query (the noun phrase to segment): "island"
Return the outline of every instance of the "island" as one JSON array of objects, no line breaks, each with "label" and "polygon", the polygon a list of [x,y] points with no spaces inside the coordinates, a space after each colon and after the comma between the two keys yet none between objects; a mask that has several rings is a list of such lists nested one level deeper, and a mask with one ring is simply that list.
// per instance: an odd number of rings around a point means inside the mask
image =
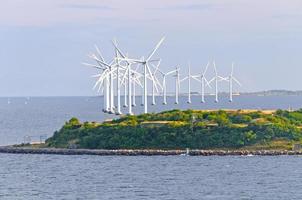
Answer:
[{"label": "island", "polygon": [[107,120],[101,123],[97,122],[80,122],[77,118],[73,118],[66,122],[61,129],[55,132],[54,135],[46,140],[45,144],[23,144],[10,147],[0,147],[0,153],[12,153],[57,154],[80,155],[84,154],[95,155],[210,155],[302,155],[301,147],[302,139],[302,109],[293,111],[281,110],[173,110],[156,113],[152,113],[136,115],[126,115],[117,119]]},{"label": "island", "polygon": [[264,111],[250,110],[173,110],[157,113],[152,113],[130,116],[124,116],[118,119],[108,120],[102,123],[92,122],[87,122],[81,123],[78,119],[74,118],[70,119],[59,131],[56,131],[52,137],[46,140],[46,147],[63,148],[104,149],[183,149],[187,148],[194,149],[236,149],[240,148],[249,149],[291,149],[294,144],[299,144],[302,140],[302,110],[293,111],[279,110],[268,110]]}]

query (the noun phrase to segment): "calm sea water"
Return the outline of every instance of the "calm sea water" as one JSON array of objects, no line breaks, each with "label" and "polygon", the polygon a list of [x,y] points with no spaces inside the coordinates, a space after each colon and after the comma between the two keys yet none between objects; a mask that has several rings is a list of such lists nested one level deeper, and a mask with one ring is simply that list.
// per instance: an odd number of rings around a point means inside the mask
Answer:
[{"label": "calm sea water", "polygon": [[65,200],[83,199],[96,200],[101,199],[124,200],[145,200],[149,199],[164,200],[170,199],[179,200],[189,199],[194,200],[206,199],[213,200],[232,200],[236,199],[267,200],[300,200],[302,196],[302,157],[292,156],[262,157],[234,157],[230,156],[222,157],[201,157],[179,156],[129,157],[73,156],[51,155],[16,155],[0,154],[0,199],[9,200],[30,199],[28,200],[43,199]]},{"label": "calm sea water", "polygon": [[[50,155],[26,155],[0,154],[0,199],[18,200],[28,199],[32,200],[39,199],[110,199],[114,200],[173,199],[177,200],[188,199],[264,199],[268,200],[293,199],[302,199],[302,157],[294,156],[260,157],[235,157],[231,156],[221,157],[160,156],[148,157],[74,156]],[[28,135],[37,137],[44,134],[51,136],[55,130],[59,129],[65,121],[74,116],[84,121],[102,121],[113,116],[101,113],[102,97],[53,97],[51,98],[9,98],[10,104],[7,98],[0,98],[0,145],[4,145],[23,142],[23,137]],[[213,98],[209,96],[207,104],[201,104],[199,97],[193,97],[193,103],[188,105],[185,98],[180,99],[181,105],[173,105],[173,98],[168,99],[171,104],[164,106],[158,101],[158,106],[149,107],[152,112],[176,108],[183,109],[190,108],[194,109],[239,108],[287,109],[288,107],[297,108],[302,107],[302,96],[279,96],[271,97],[237,96],[232,103],[227,102],[227,98],[222,98],[218,104],[213,103]],[[134,111],[138,113],[142,111],[142,106],[137,106]]]},{"label": "calm sea water", "polygon": [[[32,136],[32,140],[38,140],[40,135],[46,135],[50,137],[54,131],[59,129],[64,123],[72,117],[76,117],[83,121],[101,121],[117,116],[105,114],[101,111],[103,103],[103,97],[41,97],[27,98],[21,97],[19,98],[0,98],[0,145],[14,144],[23,142],[25,136]],[[168,105],[162,105],[162,100],[159,96],[157,99],[157,106],[149,106],[149,112],[155,112],[177,108],[180,109],[215,109],[219,108],[252,109],[276,109],[278,108],[287,109],[291,107],[295,109],[302,108],[302,96],[240,96],[234,97],[234,102],[230,103],[227,97],[221,97],[220,103],[214,103],[214,97],[212,96],[207,97],[207,102],[203,104],[200,101],[200,97],[194,96],[192,99],[192,104],[186,104],[186,97],[180,97],[180,105],[175,105],[173,96],[168,98]],[[134,109],[134,113],[141,113],[143,108],[140,104],[141,100],[137,96],[137,105]],[[126,109],[123,109],[123,113],[127,113]]]}]

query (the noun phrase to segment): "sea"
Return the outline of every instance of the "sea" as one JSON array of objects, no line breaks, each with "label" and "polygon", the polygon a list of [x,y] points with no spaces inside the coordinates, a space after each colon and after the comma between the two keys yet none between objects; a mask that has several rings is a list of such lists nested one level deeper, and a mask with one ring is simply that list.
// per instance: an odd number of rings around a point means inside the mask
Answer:
[{"label": "sea", "polygon": [[[0,200],[34,199],[110,199],[114,200],[173,199],[233,199],[302,199],[302,156],[228,156],[222,157],[216,156],[204,157],[182,156],[109,156],[75,155],[69,156],[61,155],[0,154]],[[102,113],[103,97],[95,97],[0,97],[0,146],[18,144],[29,140],[34,141],[42,140],[50,136],[72,117],[76,117],[82,121],[94,121],[101,122],[105,120],[120,117]],[[297,109],[302,108],[302,96],[262,96],[243,95],[234,97],[234,102],[229,102],[227,97],[221,97],[219,102],[215,104],[213,96],[206,96],[206,103],[200,103],[200,96],[192,96],[192,104],[187,104],[187,97],[181,96],[178,104],[174,103],[175,97],[168,97],[168,104],[163,106],[161,97],[156,97],[156,106],[148,105],[149,112],[157,112],[174,109]],[[136,114],[142,113],[141,99],[137,96],[136,101],[137,106],[132,108]],[[127,108],[123,108],[122,112],[127,114]]]}]

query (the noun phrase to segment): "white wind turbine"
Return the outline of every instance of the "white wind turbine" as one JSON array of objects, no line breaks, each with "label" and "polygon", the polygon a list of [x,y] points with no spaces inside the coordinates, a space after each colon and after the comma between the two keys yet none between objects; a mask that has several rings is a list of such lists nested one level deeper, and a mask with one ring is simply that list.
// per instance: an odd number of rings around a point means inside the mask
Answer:
[{"label": "white wind turbine", "polygon": [[[131,106],[135,107],[136,105],[136,83],[134,80],[132,83],[132,88],[133,86],[132,91],[132,105]],[[130,74],[132,75],[132,80],[138,79],[137,78],[135,73],[134,73]],[[137,70],[138,69],[134,70],[137,71]]]},{"label": "white wind turbine", "polygon": [[100,84],[99,88],[100,88],[104,85],[101,84],[105,81],[103,80],[106,79],[106,105],[107,103],[109,108],[107,111],[108,113],[113,114],[114,112],[114,87],[113,82],[115,74],[114,74],[116,70],[116,65],[114,64],[114,60],[109,64],[103,61],[98,59],[95,55],[92,55],[91,58],[92,58],[98,62],[98,64],[105,66],[107,69],[107,70],[103,72],[104,76],[100,77],[95,86],[95,88],[97,84]]},{"label": "white wind turbine", "polygon": [[[132,108],[131,97],[132,99],[132,93],[131,88],[132,90],[131,83],[131,72],[132,74],[131,64],[128,58],[117,46],[117,44],[115,40],[113,40],[112,43],[119,54],[121,56],[117,58],[122,60],[126,62],[126,69],[123,78],[122,82],[125,84],[126,84],[126,75],[128,80],[127,85],[128,93],[127,91],[128,99],[128,115],[133,115]],[[126,91],[125,93],[125,99],[126,97]],[[125,106],[126,104],[126,99],[125,101]],[[126,86],[125,87],[126,89]]]},{"label": "white wind turbine", "polygon": [[234,63],[232,63],[232,67],[231,72],[227,79],[227,80],[229,83],[229,101],[232,102],[233,100],[233,81],[235,81],[240,87],[241,85],[241,83],[233,76],[234,68]]},{"label": "white wind turbine", "polygon": [[109,67],[111,68],[105,70],[101,75],[97,75],[93,77],[99,77],[95,84],[94,89],[99,85],[98,90],[98,92],[103,89],[104,90],[105,88],[105,92],[104,94],[106,95],[105,102],[106,100],[105,107],[106,107],[105,112],[112,114],[114,113],[113,95],[113,79],[114,79],[116,75],[114,74],[116,70],[117,69],[112,69],[113,66]]},{"label": "white wind turbine", "polygon": [[218,75],[215,61],[213,61],[213,64],[215,76],[208,82],[211,83],[213,81],[215,81],[215,103],[218,103],[218,82],[224,80],[226,80],[226,78],[224,78]]},{"label": "white wind turbine", "polygon": [[113,63],[112,61],[110,64],[105,63],[105,61],[98,47],[95,44],[95,48],[97,52],[98,56],[94,55],[96,54],[89,55],[89,57],[96,61],[97,65],[93,64],[85,63],[81,63],[87,66],[90,66],[102,70],[102,73],[100,74],[95,75],[92,77],[98,77],[98,79],[95,84],[93,88],[95,89],[96,88],[98,84],[100,84],[99,87],[98,91],[100,91],[102,87],[103,88],[104,104],[103,112],[109,112],[111,111],[110,100],[110,90],[109,73],[109,66],[110,68]]},{"label": "white wind turbine", "polygon": [[174,76],[175,78],[175,104],[178,104],[179,102],[179,98],[180,82],[181,82],[180,79],[180,72],[179,74],[180,68],[177,66],[175,70],[171,71],[176,73],[175,74]]},{"label": "white wind turbine", "polygon": [[133,71],[132,74],[132,87],[133,85],[132,92],[132,106],[135,107],[136,105],[136,85],[138,85],[142,88],[143,88],[143,84],[142,86],[140,79],[142,76],[141,74],[137,72],[137,69]]},{"label": "white wind turbine", "polygon": [[167,76],[173,73],[175,73],[175,70],[165,73],[158,69],[157,71],[161,74],[163,78],[162,79],[162,91],[163,101],[163,105],[166,105],[167,103],[167,97],[166,99],[167,95],[167,92],[166,79]]},{"label": "white wind turbine", "polygon": [[[202,75],[192,75],[191,70],[191,66],[189,62],[188,67],[188,76],[187,76],[180,81],[181,82],[188,79],[188,98],[187,103],[190,104],[191,102],[191,80],[193,79],[201,83],[202,93],[201,91],[202,97],[202,101],[204,101],[204,82],[206,81],[207,84],[209,85],[209,84],[205,77],[205,73],[207,69],[207,66],[206,69],[203,73],[200,74]],[[200,81],[199,79],[200,77]]]},{"label": "white wind turbine", "polygon": [[[151,80],[154,81],[155,81],[149,66],[149,63],[154,62],[159,60],[151,60],[152,57],[160,46],[164,40],[164,36],[158,43],[153,50],[145,60],[144,57],[141,60],[131,59],[126,58],[125,60],[127,61],[131,61],[135,63],[140,63],[143,67],[143,88],[143,97],[144,113],[147,113],[148,111],[147,93],[148,92],[147,83],[147,79],[149,74]],[[156,88],[156,85],[155,86]]]},{"label": "white wind turbine", "polygon": [[[104,105],[102,112],[108,112],[109,110],[109,106],[107,97],[109,97],[109,89],[107,89],[107,85],[109,87],[107,80],[105,80],[105,82],[103,84],[103,88],[99,87],[98,92],[102,89],[103,95],[104,101],[103,99]],[[108,69],[104,68],[101,66],[96,65],[87,63],[82,63],[83,65],[90,66],[99,69],[103,70],[102,71],[102,73],[91,76],[91,77],[96,78],[98,78],[93,88],[94,90],[100,82],[103,81],[104,73],[105,75],[107,70],[108,72]]]},{"label": "white wind turbine", "polygon": [[200,75],[201,87],[201,102],[204,103],[205,103],[205,84],[206,82],[207,86],[211,88],[211,87],[205,76],[206,73],[210,63],[208,62],[204,70]]},{"label": "white wind turbine", "polygon": [[190,104],[191,102],[191,79],[196,79],[194,80],[201,81],[199,80],[198,79],[198,75],[192,75],[191,72],[191,66],[189,62],[188,65],[188,76],[187,76],[181,80],[180,81],[180,82],[184,81],[188,79],[188,96],[187,103]]},{"label": "white wind turbine", "polygon": [[190,104],[191,104],[191,77],[192,79],[191,70],[191,66],[189,61],[188,66],[188,76],[182,80],[188,79],[188,98],[187,103]]},{"label": "white wind turbine", "polygon": [[115,60],[117,69],[115,70],[117,71],[116,75],[116,79],[117,83],[116,82],[117,92],[117,108],[116,113],[117,115],[121,115],[122,114],[121,109],[120,92],[121,87],[120,82],[120,60],[118,59],[119,55],[117,50],[115,48],[115,54],[116,58]]},{"label": "white wind turbine", "polygon": [[122,85],[124,85],[124,103],[123,107],[128,107],[127,100],[127,86],[126,82]]},{"label": "white wind turbine", "polygon": [[174,74],[173,77],[175,77],[175,104],[177,104],[179,103],[178,99],[179,95],[180,84],[181,80],[180,81],[179,67],[176,66],[176,69],[166,73],[161,72],[163,71],[157,70],[162,74],[163,78],[162,86],[163,96],[163,104],[165,105],[167,104],[167,100],[166,98],[167,94],[167,90],[166,79],[168,75]]},{"label": "white wind turbine", "polygon": [[157,86],[157,85],[162,89],[163,89],[159,81],[156,76],[156,74],[159,70],[159,66],[160,66],[161,61],[160,59],[158,63],[155,67],[152,63],[152,65],[154,68],[154,72],[152,73],[153,79],[151,79],[152,83],[152,105],[156,105],[155,98],[155,89],[157,93],[159,92]]}]

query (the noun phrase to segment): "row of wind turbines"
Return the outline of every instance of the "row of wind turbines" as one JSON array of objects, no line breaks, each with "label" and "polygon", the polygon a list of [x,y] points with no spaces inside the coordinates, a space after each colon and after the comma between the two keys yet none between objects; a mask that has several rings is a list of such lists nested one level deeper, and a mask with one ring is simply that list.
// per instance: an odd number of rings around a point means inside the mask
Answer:
[{"label": "row of wind turbines", "polygon": [[[129,57],[128,54],[121,50],[118,46],[116,40],[112,40],[115,54],[113,59],[108,62],[104,58],[99,48],[95,45],[96,52],[89,55],[89,56],[94,62],[94,64],[88,63],[83,63],[84,65],[93,67],[99,69],[99,73],[92,76],[98,79],[93,87],[103,94],[104,98],[103,112],[118,115],[122,114],[121,109],[121,91],[123,91],[123,107],[128,107],[128,115],[133,115],[132,107],[136,106],[136,92],[137,88],[141,88],[141,94],[142,98],[141,106],[144,106],[144,113],[148,113],[148,89],[151,90],[152,101],[151,105],[156,105],[156,96],[160,95],[162,98],[163,104],[167,104],[167,77],[171,76],[171,77],[175,78],[175,104],[179,103],[180,85],[187,81],[187,92],[188,96],[187,103],[191,103],[191,82],[194,81],[201,85],[201,102],[205,104],[205,88],[212,88],[212,84],[214,84],[215,90],[215,102],[218,102],[218,83],[222,81],[228,82],[229,86],[229,101],[233,102],[233,81],[241,87],[241,83],[233,76],[234,68],[234,63],[232,63],[231,72],[229,76],[225,77],[218,75],[215,61],[211,62],[208,62],[204,69],[198,74],[192,74],[190,64],[188,64],[188,73],[181,78],[180,67],[176,66],[172,71],[164,72],[160,69],[161,59],[154,59],[153,57],[160,46],[163,42],[165,38],[162,38],[151,52],[146,57],[136,58]],[[214,77],[209,80],[205,76],[207,71],[210,66],[212,66],[215,73]],[[147,87],[149,83],[152,87]]]}]

